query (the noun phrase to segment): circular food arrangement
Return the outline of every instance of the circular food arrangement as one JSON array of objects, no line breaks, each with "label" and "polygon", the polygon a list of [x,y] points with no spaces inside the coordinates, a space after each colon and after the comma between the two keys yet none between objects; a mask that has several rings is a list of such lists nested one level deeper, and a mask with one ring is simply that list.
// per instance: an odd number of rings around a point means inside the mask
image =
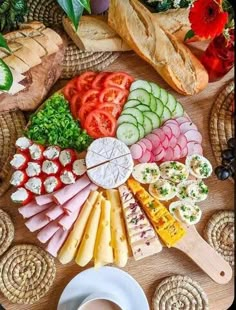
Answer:
[{"label": "circular food arrangement", "polygon": [[45,249],[64,265],[74,260],[79,265],[83,267],[93,260],[96,267],[112,263],[123,268],[128,260],[130,247],[135,261],[161,251],[163,246],[172,247],[187,234],[187,227],[199,223],[203,211],[200,203],[207,199],[208,189],[205,180],[212,174],[212,165],[203,155],[201,133],[185,112],[181,104],[169,93],[155,83],[143,80],[136,80],[125,72],[86,72],[70,80],[63,89],[50,97],[31,117],[23,136],[17,139],[16,144],[17,151],[10,162],[14,170],[10,183],[17,188],[10,197],[15,202],[21,204],[18,211],[25,219],[25,224],[31,232],[37,232],[37,239],[45,245]]}]

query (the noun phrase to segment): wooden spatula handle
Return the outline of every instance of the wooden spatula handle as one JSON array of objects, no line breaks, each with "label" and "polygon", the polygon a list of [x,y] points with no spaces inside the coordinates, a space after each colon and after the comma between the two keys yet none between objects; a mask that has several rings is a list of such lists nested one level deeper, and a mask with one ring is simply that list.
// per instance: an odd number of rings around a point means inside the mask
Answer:
[{"label": "wooden spatula handle", "polygon": [[232,270],[229,264],[200,236],[194,227],[192,227],[187,229],[187,233],[185,237],[175,245],[175,249],[176,248],[180,250],[186,254],[206,273],[216,282],[220,284],[225,284],[229,282],[232,277]]}]

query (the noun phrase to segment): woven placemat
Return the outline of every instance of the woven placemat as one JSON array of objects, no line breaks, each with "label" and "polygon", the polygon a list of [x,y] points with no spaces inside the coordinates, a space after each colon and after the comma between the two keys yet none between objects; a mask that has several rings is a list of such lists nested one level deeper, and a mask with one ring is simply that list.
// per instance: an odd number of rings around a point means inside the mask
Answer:
[{"label": "woven placemat", "polygon": [[17,138],[21,136],[26,125],[26,120],[25,122],[24,114],[19,110],[15,111],[4,112],[0,113],[0,196],[3,195],[10,185],[9,182],[12,173],[12,169],[10,165],[10,158],[14,155],[15,151],[15,142]]},{"label": "woven placemat", "polygon": [[11,248],[3,257],[0,262],[0,289],[6,298],[8,298],[12,303],[25,304],[33,304],[46,294],[52,285],[55,278],[56,270],[54,259],[42,249],[33,245],[24,244],[22,245],[17,245]]},{"label": "woven placemat", "polygon": [[221,165],[221,154],[222,150],[227,149],[227,140],[234,136],[234,119],[232,111],[232,107],[234,103],[234,81],[232,80],[228,85],[221,90],[213,105],[211,112],[210,119],[210,137],[212,148],[217,164],[217,165]]},{"label": "woven placemat", "polygon": [[232,266],[234,265],[234,212],[229,210],[223,210],[215,213],[210,219],[205,228],[204,233],[205,238],[210,245]]},{"label": "woven placemat", "polygon": [[[120,53],[118,52],[91,52],[81,51],[69,38],[67,49],[66,47],[65,57],[63,63],[63,69],[61,77],[63,79],[71,78],[87,70],[91,70],[96,71],[102,70],[108,66],[112,63],[119,57]],[[27,22],[35,20],[43,22],[47,26],[54,29],[64,33],[62,22],[62,19],[65,14],[56,1],[57,0],[27,0],[28,9],[28,13],[25,19],[26,23]]]},{"label": "woven placemat", "polygon": [[178,275],[174,275],[163,280],[157,287],[153,297],[152,302],[153,310],[168,310],[173,309],[190,310],[194,309],[201,310],[208,310],[208,300],[207,296],[201,287],[198,283],[187,276]]},{"label": "woven placemat", "polygon": [[12,242],[14,238],[14,226],[9,215],[7,213],[0,209],[0,256],[8,249]]}]

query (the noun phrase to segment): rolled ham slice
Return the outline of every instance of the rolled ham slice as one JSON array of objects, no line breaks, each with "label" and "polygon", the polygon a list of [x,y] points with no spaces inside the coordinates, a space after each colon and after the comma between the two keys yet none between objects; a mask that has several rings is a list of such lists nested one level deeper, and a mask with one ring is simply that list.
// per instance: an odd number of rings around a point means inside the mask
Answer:
[{"label": "rolled ham slice", "polygon": [[51,202],[53,202],[53,194],[46,194],[44,195],[36,196],[35,201],[36,199],[36,203],[40,206],[47,204]]},{"label": "rolled ham slice", "polygon": [[48,209],[52,206],[52,203],[51,203],[44,205],[41,206],[37,205],[35,201],[33,202],[31,202],[28,204],[19,208],[18,209],[19,213],[24,217],[22,218],[29,218],[35,215]]},{"label": "rolled ham slice", "polygon": [[52,255],[52,256],[57,257],[57,254],[60,248],[61,248],[69,233],[69,231],[65,230],[64,231],[61,227],[53,236],[50,240],[46,248],[46,251]]},{"label": "rolled ham slice", "polygon": [[54,203],[54,207],[49,209],[48,210],[46,214],[46,215],[50,220],[54,220],[64,213],[64,210],[62,206],[57,205],[57,207]]},{"label": "rolled ham slice", "polygon": [[92,190],[96,190],[98,188],[94,183],[90,184],[77,194],[70,200],[63,205],[63,209],[64,209],[66,213],[70,214],[75,212],[79,210],[80,212],[80,209],[85,202],[89,195]]},{"label": "rolled ham slice", "polygon": [[58,220],[50,222],[48,225],[47,225],[41,230],[40,231],[37,235],[38,240],[42,243],[46,243],[49,239],[51,239],[56,232],[60,229],[60,226],[58,224]]},{"label": "rolled ham slice", "polygon": [[25,223],[25,224],[30,231],[33,232],[38,230],[42,228],[47,225],[50,221],[45,215],[45,211],[44,211],[32,217],[28,220]]},{"label": "rolled ham slice", "polygon": [[80,208],[78,208],[78,210],[73,213],[69,215],[67,215],[67,214],[62,217],[58,223],[60,226],[61,227],[65,230],[69,230],[71,228],[78,216],[80,211]]},{"label": "rolled ham slice", "polygon": [[54,201],[60,205],[62,205],[73,197],[79,192],[85,188],[85,187],[91,183],[87,175],[85,174],[74,183],[66,186],[60,190],[53,194],[53,197]]}]

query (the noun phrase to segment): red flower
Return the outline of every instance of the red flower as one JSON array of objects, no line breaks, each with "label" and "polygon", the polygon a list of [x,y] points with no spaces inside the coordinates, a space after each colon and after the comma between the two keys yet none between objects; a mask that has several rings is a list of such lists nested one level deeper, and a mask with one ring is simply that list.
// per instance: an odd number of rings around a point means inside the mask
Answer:
[{"label": "red flower", "polygon": [[213,38],[221,34],[224,28],[224,27],[228,20],[228,13],[223,11],[222,6],[222,0],[196,0],[190,10],[189,19],[191,23],[192,29],[197,36],[204,38]]}]

